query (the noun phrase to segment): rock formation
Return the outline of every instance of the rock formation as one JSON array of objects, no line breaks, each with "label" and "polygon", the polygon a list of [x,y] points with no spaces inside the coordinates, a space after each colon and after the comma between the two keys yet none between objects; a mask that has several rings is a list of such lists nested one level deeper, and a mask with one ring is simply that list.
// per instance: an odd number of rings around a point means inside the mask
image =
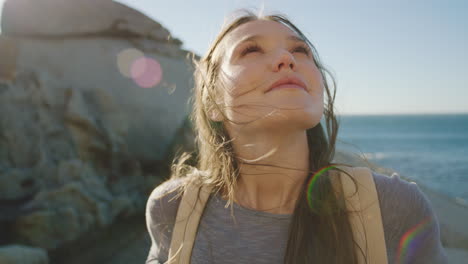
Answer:
[{"label": "rock formation", "polygon": [[22,252],[27,249],[5,245],[20,244],[51,251],[76,240],[94,230],[108,226],[122,218],[143,211],[149,192],[154,188],[168,164],[167,159],[171,154],[174,136],[186,120],[193,70],[191,53],[181,48],[181,42],[171,36],[168,30],[142,13],[110,0],[7,0],[4,4],[1,25],[0,48],[0,156],[0,252],[6,256],[11,252]]}]

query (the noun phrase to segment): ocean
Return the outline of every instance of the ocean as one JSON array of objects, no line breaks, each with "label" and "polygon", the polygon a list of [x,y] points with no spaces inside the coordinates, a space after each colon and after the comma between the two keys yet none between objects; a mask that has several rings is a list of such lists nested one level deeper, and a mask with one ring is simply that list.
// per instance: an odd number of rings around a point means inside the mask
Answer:
[{"label": "ocean", "polygon": [[468,202],[468,114],[443,114],[439,115],[344,115],[338,116],[340,127],[338,137],[337,148],[358,153],[364,156],[371,162],[381,166],[393,169],[401,175],[411,179],[430,188],[443,193],[464,203]]}]

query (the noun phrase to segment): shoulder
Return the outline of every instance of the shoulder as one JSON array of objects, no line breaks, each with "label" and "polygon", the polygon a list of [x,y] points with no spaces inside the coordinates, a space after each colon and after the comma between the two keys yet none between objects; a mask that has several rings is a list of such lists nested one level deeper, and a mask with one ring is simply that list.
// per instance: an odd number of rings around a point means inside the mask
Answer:
[{"label": "shoulder", "polygon": [[154,188],[149,197],[149,199],[159,200],[163,197],[171,193],[174,193],[182,187],[186,180],[185,178],[175,178],[173,179],[169,179],[163,182]]},{"label": "shoulder", "polygon": [[429,200],[415,182],[403,179],[396,172],[389,176],[372,171],[375,184],[383,217],[402,223],[402,220],[410,221],[412,219],[422,220],[424,218],[433,214],[432,206]]},{"label": "shoulder", "polygon": [[417,183],[401,178],[397,172],[389,176],[372,171],[373,177],[378,195],[382,219],[387,247],[393,257],[405,262],[412,258],[414,262],[410,263],[446,263],[446,256],[440,240],[440,235],[439,222],[436,216],[431,203],[426,194],[422,192]]},{"label": "shoulder", "polygon": [[146,263],[161,263],[167,260],[172,234],[172,232],[176,218],[180,197],[178,194],[180,189],[183,185],[185,180],[182,178],[166,180],[165,181],[152,190],[147,201],[145,215],[147,228],[151,241],[151,246]]},{"label": "shoulder", "polygon": [[155,188],[153,190],[149,196],[146,206],[146,213],[147,219],[149,218],[154,221],[157,220],[169,220],[173,217],[175,221],[175,215],[177,211],[180,200],[180,196],[178,195],[185,181],[182,177],[177,179],[171,179],[164,182],[159,185]]},{"label": "shoulder", "polygon": [[398,173],[394,173],[390,176],[373,171],[372,170],[372,174],[379,197],[385,198],[387,202],[389,200],[397,202],[403,200],[412,204],[420,202],[425,198],[423,194],[415,182],[402,178]]},{"label": "shoulder", "polygon": [[[390,176],[371,170],[370,170],[377,192],[380,204],[387,208],[387,205],[396,206],[401,210],[408,209],[412,207],[416,207],[421,208],[420,205],[429,206],[428,201],[415,182],[402,178],[398,173],[394,173]],[[353,167],[355,170],[355,176],[365,176],[361,170],[357,174],[357,169],[368,169],[365,167]],[[404,206],[401,202],[405,202]]]},{"label": "shoulder", "polygon": [[397,218],[401,221],[402,217],[417,218],[430,216],[434,213],[433,210],[432,205],[425,193],[423,193],[416,182],[402,178],[398,173],[394,173],[390,176],[372,171],[372,173],[381,206],[381,210],[387,210],[392,211],[392,214],[388,213],[388,217],[393,217]]}]

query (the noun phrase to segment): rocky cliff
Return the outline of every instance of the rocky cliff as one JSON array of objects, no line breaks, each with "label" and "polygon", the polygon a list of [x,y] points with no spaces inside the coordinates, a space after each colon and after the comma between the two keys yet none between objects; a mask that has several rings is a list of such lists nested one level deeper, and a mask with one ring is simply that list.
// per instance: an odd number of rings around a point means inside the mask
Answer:
[{"label": "rocky cliff", "polygon": [[[15,255],[31,255],[41,263],[47,260],[46,251],[56,250],[100,228],[104,228],[124,218],[143,211],[148,193],[157,183],[159,174],[166,170],[174,136],[185,121],[189,107],[187,103],[192,85],[192,54],[181,47],[182,43],[171,36],[170,32],[155,21],[135,10],[110,0],[7,0],[4,4],[1,24],[0,51],[0,241],[0,262]],[[33,263],[23,259],[17,263]]]}]

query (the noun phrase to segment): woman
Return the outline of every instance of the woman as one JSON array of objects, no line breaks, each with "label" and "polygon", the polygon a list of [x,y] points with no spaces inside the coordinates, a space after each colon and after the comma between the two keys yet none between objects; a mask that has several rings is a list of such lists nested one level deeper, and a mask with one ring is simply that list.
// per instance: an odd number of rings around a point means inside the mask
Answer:
[{"label": "woman", "polygon": [[[167,261],[172,232],[181,196],[188,183],[197,180],[213,188],[201,218],[191,256],[191,263],[358,263],[354,248],[352,232],[343,204],[332,193],[331,174],[327,173],[317,178],[312,195],[313,207],[308,203],[307,190],[311,177],[322,168],[332,165],[338,128],[333,109],[335,94],[331,95],[323,66],[314,47],[301,32],[283,15],[258,16],[246,10],[247,14],[238,18],[223,28],[205,56],[198,61],[196,69],[192,118],[197,144],[196,166],[189,166],[190,155],[184,154],[174,166],[171,178],[156,188],[149,197],[146,214],[147,227],[153,242],[146,263],[163,263]],[[438,222],[428,200],[415,184],[401,180],[396,173],[390,177],[372,172],[379,199],[389,263],[446,263],[446,256],[440,243]],[[424,220],[424,235],[410,248],[405,248],[405,235]],[[325,117],[327,135],[320,122]],[[327,96],[327,104],[324,103],[324,91]]]}]

